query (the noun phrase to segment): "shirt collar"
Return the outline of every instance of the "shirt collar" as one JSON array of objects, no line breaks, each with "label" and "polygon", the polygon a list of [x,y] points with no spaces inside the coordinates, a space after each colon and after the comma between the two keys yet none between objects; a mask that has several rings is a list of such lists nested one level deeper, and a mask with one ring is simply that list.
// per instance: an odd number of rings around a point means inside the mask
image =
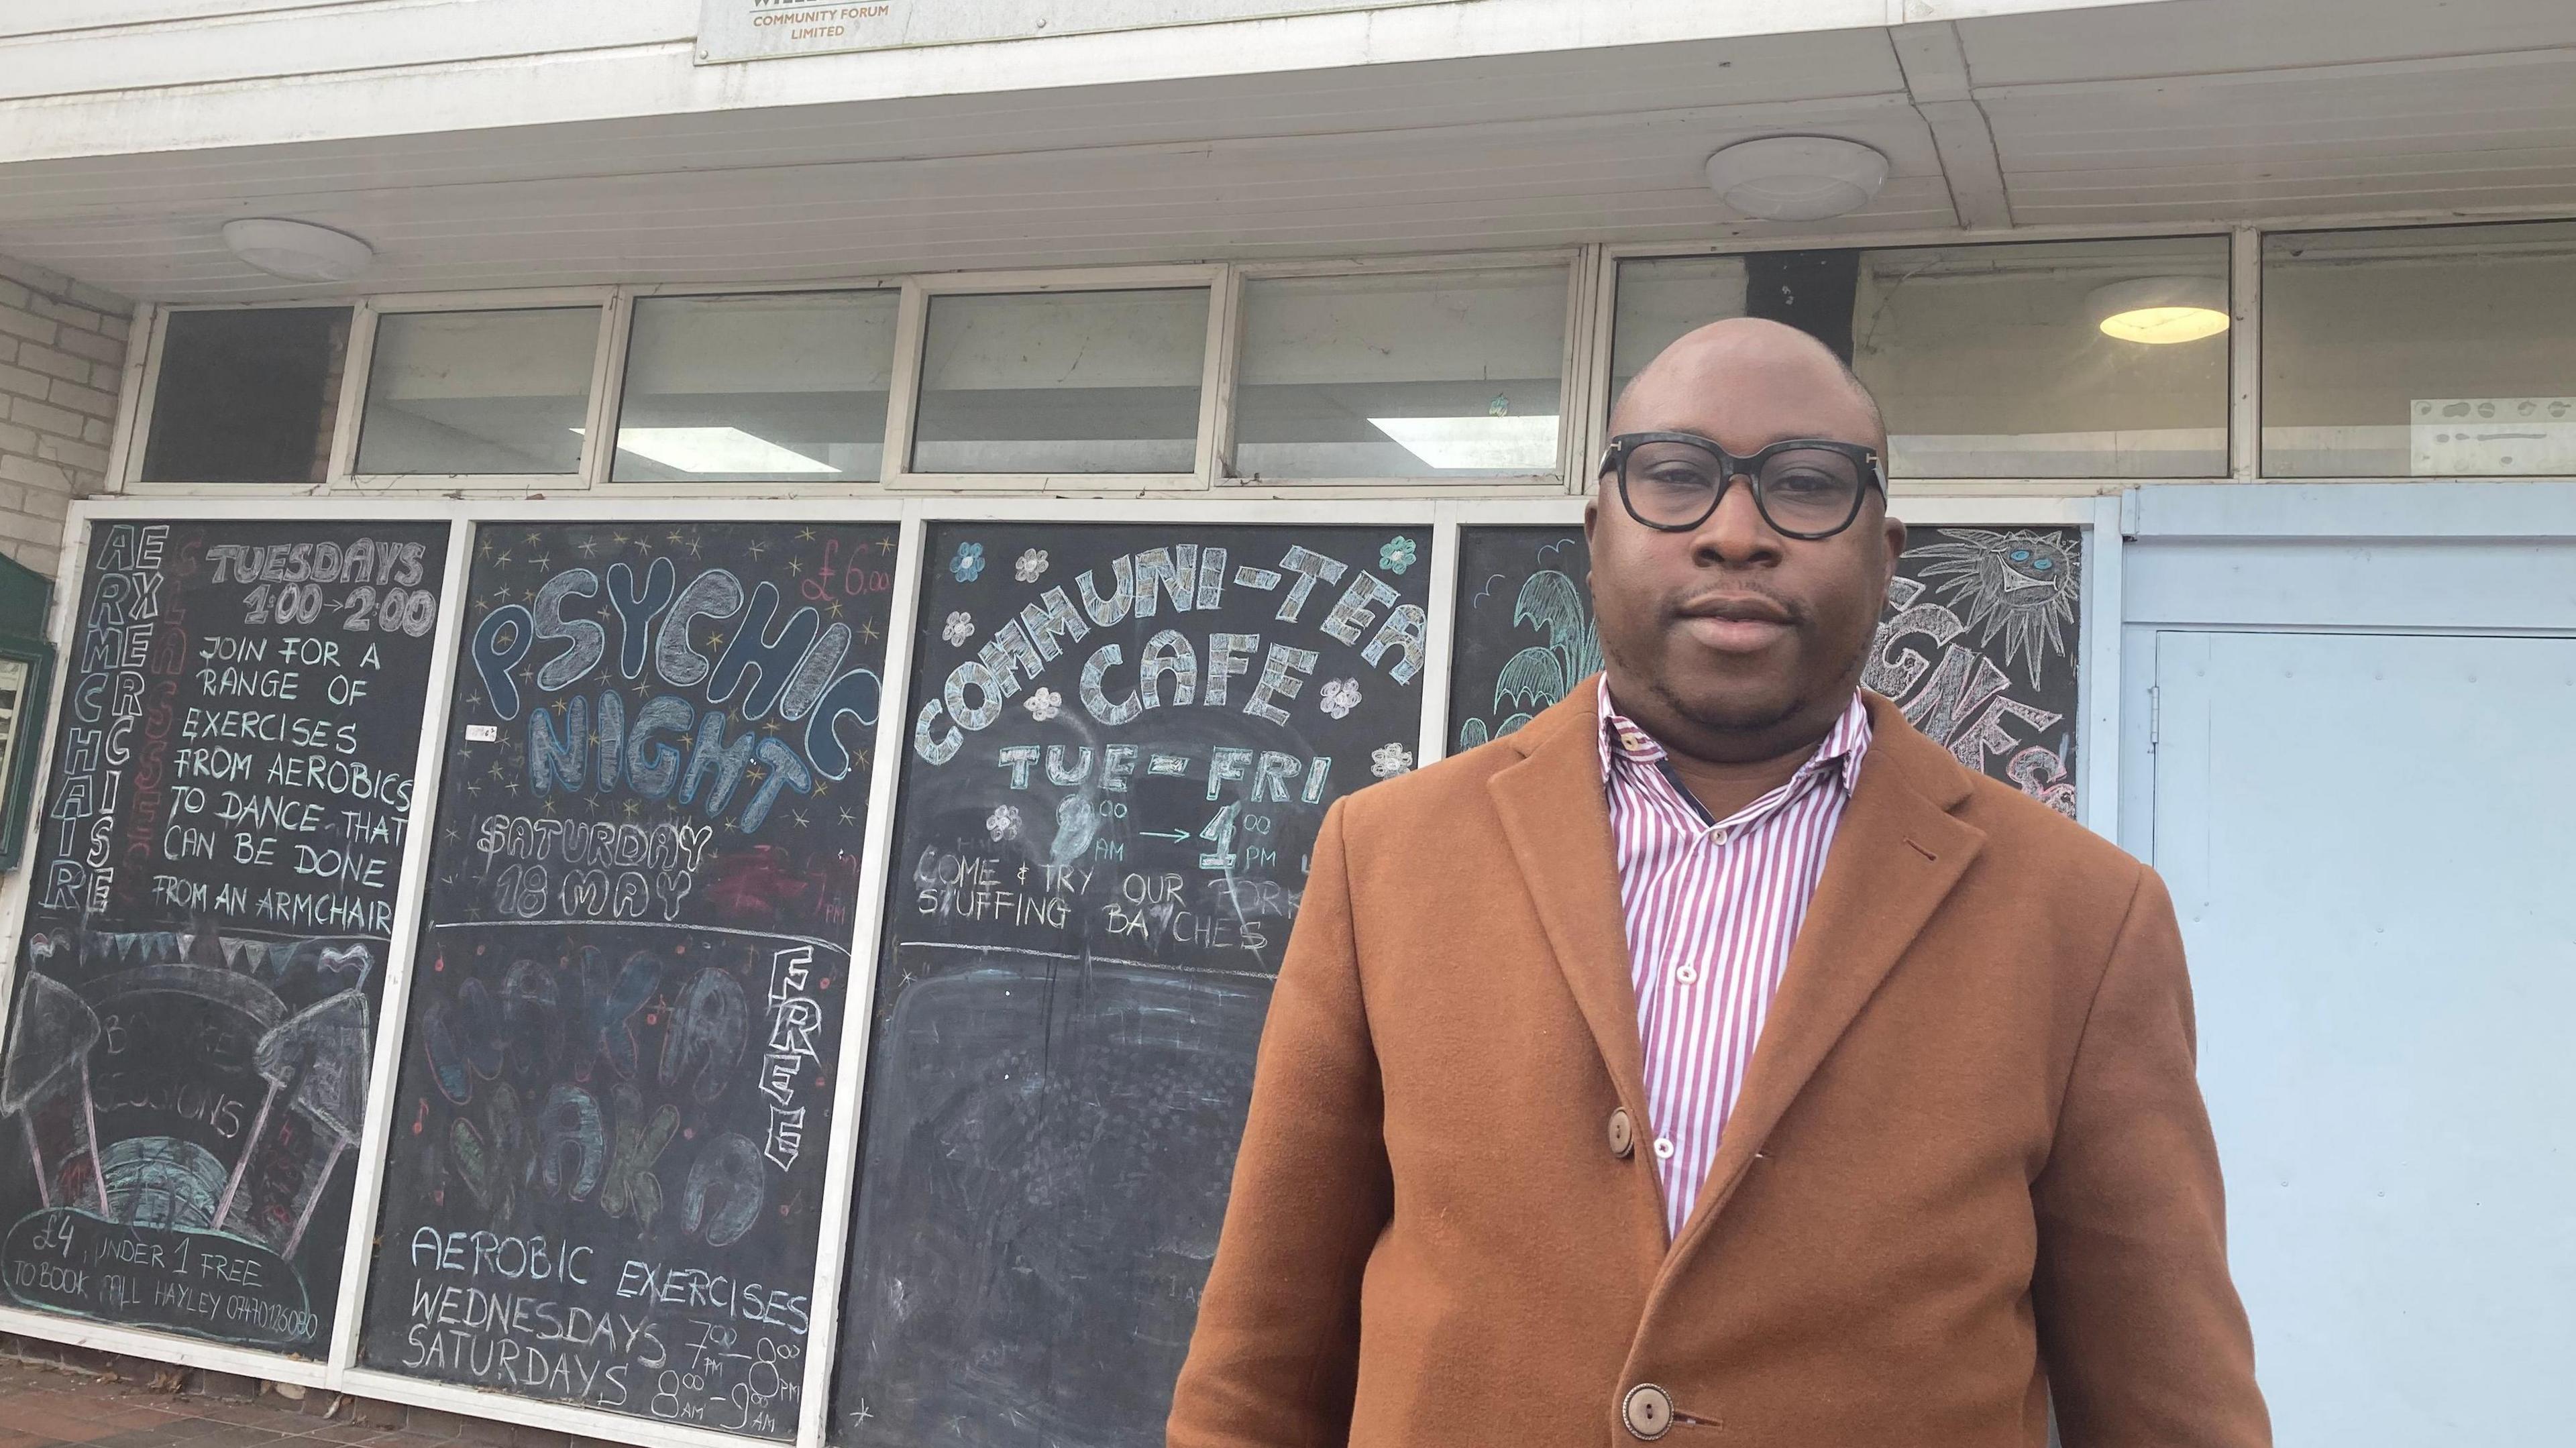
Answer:
[{"label": "shirt collar", "polygon": [[[1865,702],[1857,689],[1844,710],[1810,759],[1792,777],[1789,786],[1792,790],[1820,772],[1832,771],[1835,782],[1847,794],[1854,788],[1872,736]],[[1667,753],[1658,741],[1614,707],[1604,673],[1598,684],[1596,708],[1600,726],[1600,745],[1603,780],[1609,781],[1614,761],[1623,759],[1649,769],[1660,765]]]}]

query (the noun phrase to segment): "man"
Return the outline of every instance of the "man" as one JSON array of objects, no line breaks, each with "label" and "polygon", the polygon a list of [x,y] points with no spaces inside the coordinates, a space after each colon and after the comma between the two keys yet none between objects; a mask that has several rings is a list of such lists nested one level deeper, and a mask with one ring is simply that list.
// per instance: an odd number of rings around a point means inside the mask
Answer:
[{"label": "man", "polygon": [[1905,534],[1885,501],[1883,424],[1860,383],[1818,342],[1773,323],[1736,319],[1685,336],[1630,384],[1586,519],[1605,672],[1511,736],[1341,803],[1325,821],[1270,1013],[1227,1221],[1169,1423],[1172,1448],[1485,1448],[1674,1441],[1769,1447],[2043,1445],[2051,1410],[2071,1447],[2256,1448],[2269,1440],[2245,1322],[2225,1268],[2219,1168],[2195,1080],[2189,986],[2169,899],[2149,870],[2049,810],[1965,769],[1857,683]]}]

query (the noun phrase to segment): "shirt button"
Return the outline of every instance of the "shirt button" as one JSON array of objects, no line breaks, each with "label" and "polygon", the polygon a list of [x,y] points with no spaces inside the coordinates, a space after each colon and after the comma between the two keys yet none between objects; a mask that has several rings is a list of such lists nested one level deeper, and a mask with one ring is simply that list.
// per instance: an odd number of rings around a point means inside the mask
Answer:
[{"label": "shirt button", "polygon": [[1691,984],[1697,981],[1699,973],[1695,967],[1686,964],[1676,968],[1675,975],[1682,984]]},{"label": "shirt button", "polygon": [[1631,1389],[1622,1401],[1620,1415],[1624,1426],[1633,1437],[1642,1441],[1652,1441],[1665,1435],[1672,1423],[1672,1404],[1668,1393],[1657,1385],[1641,1384]]},{"label": "shirt button", "polygon": [[1615,1158],[1626,1159],[1633,1155],[1634,1144],[1634,1125],[1629,1112],[1623,1107],[1613,1111],[1608,1119],[1607,1128],[1608,1146]]},{"label": "shirt button", "polygon": [[1658,1159],[1669,1161],[1676,1153],[1677,1148],[1670,1138],[1658,1137],[1653,1141],[1653,1152]]},{"label": "shirt button", "polygon": [[1710,839],[1713,844],[1720,846],[1726,845],[1731,837],[1731,832],[1724,828],[1717,828],[1711,832]]}]

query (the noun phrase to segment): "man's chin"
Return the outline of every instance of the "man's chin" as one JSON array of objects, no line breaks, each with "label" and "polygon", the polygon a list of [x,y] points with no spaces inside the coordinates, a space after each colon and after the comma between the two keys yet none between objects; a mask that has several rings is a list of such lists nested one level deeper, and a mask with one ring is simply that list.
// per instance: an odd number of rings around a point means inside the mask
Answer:
[{"label": "man's chin", "polygon": [[1713,732],[1733,734],[1755,734],[1770,731],[1791,720],[1800,710],[1802,702],[1782,692],[1721,690],[1696,691],[1686,697],[1665,689],[1668,706],[1695,726]]}]

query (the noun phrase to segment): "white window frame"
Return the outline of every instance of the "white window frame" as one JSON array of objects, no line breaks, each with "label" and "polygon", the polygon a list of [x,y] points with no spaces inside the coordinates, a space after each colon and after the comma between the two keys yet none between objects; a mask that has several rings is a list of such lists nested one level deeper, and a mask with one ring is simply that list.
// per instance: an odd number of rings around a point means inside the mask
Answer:
[{"label": "white window frame", "polygon": [[[1543,496],[1567,491],[1582,455],[1572,412],[1590,348],[1586,320],[1590,272],[1599,248],[1586,246],[1529,251],[1382,258],[1244,263],[1231,268],[1230,329],[1220,344],[1228,393],[1209,475],[1212,486],[1264,496],[1303,497],[1346,491],[1362,496],[1477,494]],[[1234,475],[1233,394],[1242,360],[1241,288],[1251,280],[1397,276],[1433,277],[1478,272],[1562,267],[1566,270],[1566,303],[1560,333],[1559,439],[1555,472],[1517,475],[1270,478],[1253,481]]]},{"label": "white window frame", "polygon": [[[938,274],[905,279],[895,337],[895,372],[885,432],[886,455],[880,469],[887,492],[959,495],[1003,495],[1090,496],[1203,491],[1208,487],[1221,382],[1217,357],[1228,325],[1229,284],[1225,266],[1194,265]],[[1029,295],[1081,292],[1196,289],[1209,292],[1208,320],[1203,345],[1199,406],[1192,470],[1168,473],[954,473],[912,470],[911,463],[930,301],[940,296]]]},{"label": "white window frame", "polygon": [[801,497],[872,497],[888,490],[883,480],[819,480],[799,483],[704,480],[622,482],[614,480],[615,442],[631,360],[634,309],[639,301],[670,298],[719,299],[768,296],[827,296],[847,294],[890,294],[898,299],[898,322],[890,368],[887,422],[890,426],[903,369],[900,300],[906,277],[894,275],[809,282],[742,284],[671,283],[618,288],[613,308],[613,363],[598,390],[597,426],[609,440],[606,447],[584,452],[584,487],[634,498],[776,498],[786,489]]},{"label": "white window frame", "polygon": [[[600,451],[601,410],[619,359],[614,347],[622,340],[618,287],[578,287],[502,291],[388,295],[363,299],[352,327],[349,364],[343,378],[340,415],[336,422],[327,492],[383,493],[414,492],[541,496],[586,489],[593,474],[592,454]],[[515,312],[595,306],[600,313],[585,409],[585,429],[579,458],[572,472],[533,474],[364,474],[355,471],[380,319],[387,315]],[[234,485],[225,492],[256,491],[256,485]]]}]

